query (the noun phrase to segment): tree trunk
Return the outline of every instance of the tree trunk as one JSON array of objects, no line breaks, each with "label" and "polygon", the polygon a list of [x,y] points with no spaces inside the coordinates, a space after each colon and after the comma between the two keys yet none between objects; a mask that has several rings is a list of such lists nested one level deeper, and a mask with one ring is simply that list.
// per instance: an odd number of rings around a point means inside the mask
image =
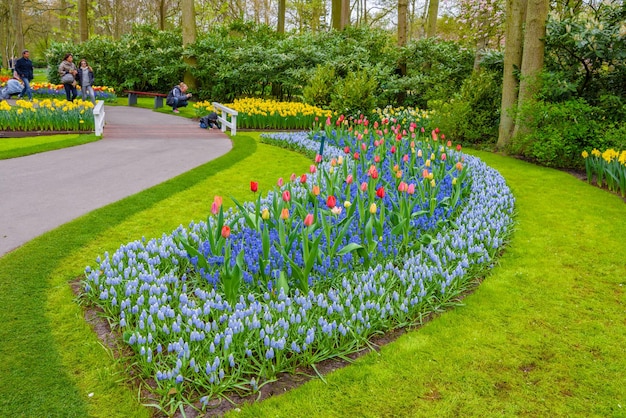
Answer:
[{"label": "tree trunk", "polygon": [[436,34],[436,28],[438,16],[438,12],[439,0],[430,0],[428,7],[428,13],[426,33],[426,37],[434,37]]},{"label": "tree trunk", "polygon": [[350,26],[351,17],[350,0],[342,0],[341,21],[341,28],[342,30],[349,26]]},{"label": "tree trunk", "polygon": [[342,0],[332,0],[331,19],[331,25],[333,29],[337,30],[341,29],[342,18],[341,13],[342,15]]},{"label": "tree trunk", "polygon": [[406,45],[407,37],[407,16],[408,0],[398,0],[398,10],[397,14],[398,16],[397,43],[400,48]]},{"label": "tree trunk", "polygon": [[278,0],[278,15],[277,32],[280,33],[284,33],[285,31],[285,27],[286,5],[286,0]]},{"label": "tree trunk", "polygon": [[166,12],[167,14],[166,0],[160,0],[158,4],[158,14],[159,12],[158,20],[159,30],[164,31],[166,26]]},{"label": "tree trunk", "polygon": [[[183,48],[190,44],[193,44],[196,40],[197,33],[195,17],[195,7],[194,0],[184,0],[181,2],[182,30],[182,34]],[[195,90],[197,87],[197,81],[190,71],[186,71],[184,77],[184,82],[188,85],[191,90]],[[197,64],[196,57],[185,57],[184,59],[187,64],[193,67]]]},{"label": "tree trunk", "polygon": [[[549,6],[549,0],[528,0],[527,6],[521,71],[518,98],[518,108],[531,101],[540,88],[539,81],[539,76],[543,68],[545,47],[544,40],[546,33],[546,23]],[[517,117],[514,130],[513,137],[524,130],[523,122]]]},{"label": "tree trunk", "polygon": [[521,69],[522,55],[523,29],[523,24],[525,20],[526,4],[526,0],[507,0],[507,11],[506,30],[505,37],[506,41],[504,59],[504,67],[501,108],[501,115],[499,127],[499,134],[497,144],[497,149],[503,149],[509,144],[514,128],[514,120],[512,112],[517,102],[519,84],[515,71]]},{"label": "tree trunk", "polygon": [[88,12],[88,0],[78,0],[78,11],[79,27],[80,41],[83,42],[87,41],[89,38]]},{"label": "tree trunk", "polygon": [[22,17],[22,0],[10,0],[10,6],[9,13],[12,25],[9,37],[15,47],[16,51],[16,56],[21,57],[21,54],[25,47],[23,32]]},{"label": "tree trunk", "polygon": [[67,13],[68,3],[67,5],[67,0],[60,0],[59,3],[59,29],[61,34],[64,34],[68,32],[68,22],[66,17]]}]

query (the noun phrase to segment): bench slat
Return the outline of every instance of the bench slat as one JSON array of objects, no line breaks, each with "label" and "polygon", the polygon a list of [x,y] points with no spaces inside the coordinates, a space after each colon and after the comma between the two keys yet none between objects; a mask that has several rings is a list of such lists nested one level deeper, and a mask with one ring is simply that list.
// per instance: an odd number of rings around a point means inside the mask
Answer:
[{"label": "bench slat", "polygon": [[154,97],[154,109],[163,107],[163,98],[168,96],[167,94],[152,92],[127,91],[126,91],[123,92],[128,94],[128,106],[137,105],[137,97],[139,96]]}]

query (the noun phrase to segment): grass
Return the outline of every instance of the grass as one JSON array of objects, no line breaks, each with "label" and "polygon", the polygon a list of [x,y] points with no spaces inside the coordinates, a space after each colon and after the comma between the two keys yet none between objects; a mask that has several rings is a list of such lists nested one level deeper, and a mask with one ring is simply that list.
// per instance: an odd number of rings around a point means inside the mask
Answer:
[{"label": "grass", "polygon": [[194,219],[203,219],[207,216],[214,193],[243,200],[251,197],[248,178],[259,181],[260,189],[267,191],[279,176],[288,176],[294,171],[300,173],[308,168],[310,161],[300,155],[256,142],[259,134],[234,137],[234,149],[228,154],[167,182],[93,212],[43,235],[0,259],[0,336],[0,373],[3,377],[0,386],[0,416],[149,416],[149,410],[138,407],[136,393],[123,384],[126,364],[113,360],[111,353],[102,346],[84,320],[80,306],[75,301],[67,281],[82,274],[84,267],[104,251],[114,251],[121,243],[140,238],[158,236]]},{"label": "grass", "polygon": [[288,393],[242,409],[230,416],[247,417],[270,416],[456,416],[626,416],[626,392],[623,375],[626,365],[625,291],[626,273],[624,242],[626,231],[626,206],[620,198],[575,179],[567,174],[488,153],[476,152],[478,156],[503,174],[516,195],[519,213],[517,230],[502,259],[476,291],[463,301],[463,305],[382,348],[381,352],[364,356],[352,366],[326,376],[327,383],[316,380]]},{"label": "grass", "polygon": [[[231,413],[235,416],[559,416],[625,416],[626,400],[623,372],[626,368],[625,286],[626,268],[623,238],[626,234],[626,206],[620,198],[559,172],[489,153],[474,152],[504,175],[518,200],[518,228],[502,259],[478,289],[459,306],[375,353],[325,377],[326,383],[316,380],[287,393]],[[0,388],[0,416],[149,416],[150,410],[138,406],[137,393],[124,384],[125,364],[112,358],[83,319],[82,309],[74,300],[67,281],[79,275],[95,256],[141,236],[154,237],[192,219],[204,219],[214,194],[245,200],[252,197],[248,181],[255,180],[265,192],[278,177],[306,171],[310,162],[304,157],[260,143],[249,133],[235,137],[233,152],[158,186],[91,213],[34,240],[0,259]]]},{"label": "grass", "polygon": [[58,135],[49,135],[9,138],[4,138],[0,139],[0,160],[4,159],[15,158],[29,155],[88,143],[102,139],[94,134],[60,134]]}]

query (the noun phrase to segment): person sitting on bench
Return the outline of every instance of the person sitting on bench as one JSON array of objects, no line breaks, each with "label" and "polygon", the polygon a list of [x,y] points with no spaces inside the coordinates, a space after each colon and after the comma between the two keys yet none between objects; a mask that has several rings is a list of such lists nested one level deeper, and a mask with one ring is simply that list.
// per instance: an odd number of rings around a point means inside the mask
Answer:
[{"label": "person sitting on bench", "polygon": [[14,77],[8,80],[5,87],[0,90],[0,100],[6,100],[10,98],[15,95],[19,95],[23,89],[20,78],[15,74]]},{"label": "person sitting on bench", "polygon": [[192,93],[187,93],[188,86],[183,82],[181,82],[170,91],[166,99],[166,104],[172,107],[174,113],[179,113],[178,107],[184,107],[188,105],[188,99],[192,97]]}]

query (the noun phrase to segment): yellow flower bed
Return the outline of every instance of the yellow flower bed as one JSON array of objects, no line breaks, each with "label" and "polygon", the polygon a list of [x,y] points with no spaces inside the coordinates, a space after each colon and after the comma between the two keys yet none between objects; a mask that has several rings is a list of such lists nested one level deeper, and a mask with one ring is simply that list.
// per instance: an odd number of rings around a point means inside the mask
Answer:
[{"label": "yellow flower bed", "polygon": [[622,196],[626,196],[626,150],[622,151],[618,151],[611,148],[602,152],[597,149],[593,149],[590,155],[586,150],[582,152],[582,156],[585,160],[585,164],[588,182],[591,183],[594,176],[596,180],[597,185],[601,187],[604,185],[611,191],[620,192]]},{"label": "yellow flower bed", "polygon": [[[261,129],[267,128],[274,129],[306,129],[310,128],[316,119],[324,119],[333,114],[333,112],[318,107],[296,102],[281,102],[256,98],[243,98],[224,105],[238,112],[237,123],[240,128]],[[196,103],[194,107],[198,116],[203,116],[214,111],[211,102],[206,101]]]},{"label": "yellow flower bed", "polygon": [[7,101],[0,102],[0,129],[10,131],[89,131],[94,130],[93,104],[89,101],[76,100],[72,102],[56,99],[35,99],[31,102],[26,100],[17,100],[13,107]]}]

